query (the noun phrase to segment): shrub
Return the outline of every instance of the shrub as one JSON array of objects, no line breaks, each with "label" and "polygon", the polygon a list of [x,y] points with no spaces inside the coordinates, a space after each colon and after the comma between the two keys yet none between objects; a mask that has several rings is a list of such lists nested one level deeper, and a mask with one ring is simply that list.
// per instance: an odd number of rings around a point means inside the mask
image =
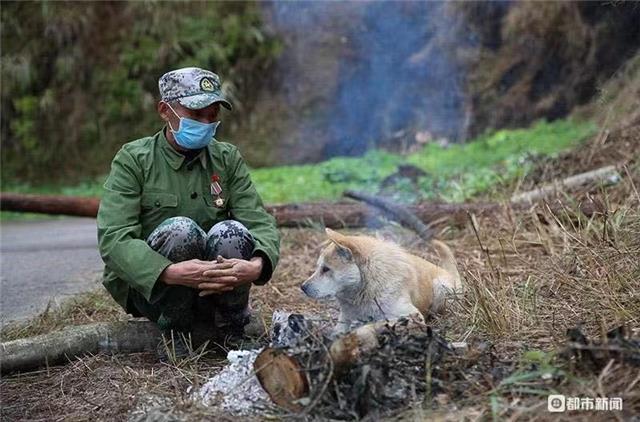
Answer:
[{"label": "shrub", "polygon": [[[240,98],[260,84],[279,49],[279,42],[264,32],[256,3],[243,2],[9,2],[2,6],[2,124],[2,176],[5,181],[26,180],[37,182],[74,178],[105,173],[111,159],[122,143],[152,134],[162,126],[155,112],[155,104],[158,99],[157,80],[165,71],[184,66],[195,66],[212,69],[221,74],[227,92]],[[237,107],[248,106],[235,100]]]}]

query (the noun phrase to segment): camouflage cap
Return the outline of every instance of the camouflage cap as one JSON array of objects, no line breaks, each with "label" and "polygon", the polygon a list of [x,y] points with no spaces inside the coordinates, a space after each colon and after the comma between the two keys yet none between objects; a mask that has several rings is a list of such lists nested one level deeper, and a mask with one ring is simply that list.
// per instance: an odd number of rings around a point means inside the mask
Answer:
[{"label": "camouflage cap", "polygon": [[231,110],[232,106],[222,93],[220,79],[218,75],[210,71],[194,67],[188,67],[171,71],[164,74],[159,80],[159,89],[162,100],[168,102],[177,100],[183,106],[189,109],[202,109],[214,103],[219,102],[228,109]]}]

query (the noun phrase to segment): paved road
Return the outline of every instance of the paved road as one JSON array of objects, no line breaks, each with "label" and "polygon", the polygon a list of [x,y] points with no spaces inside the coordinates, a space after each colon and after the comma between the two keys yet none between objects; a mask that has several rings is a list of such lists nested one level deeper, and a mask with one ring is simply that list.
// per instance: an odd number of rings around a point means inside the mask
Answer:
[{"label": "paved road", "polygon": [[98,284],[103,265],[97,249],[95,218],[66,218],[39,221],[1,222],[0,227],[0,321],[4,323],[27,318],[42,312],[50,301],[55,304],[71,295],[95,288]]}]

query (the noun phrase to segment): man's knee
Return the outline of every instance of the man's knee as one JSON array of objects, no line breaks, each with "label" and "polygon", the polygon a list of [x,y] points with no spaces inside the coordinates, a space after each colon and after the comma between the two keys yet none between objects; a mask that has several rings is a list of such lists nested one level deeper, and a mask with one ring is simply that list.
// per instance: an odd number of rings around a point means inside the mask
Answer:
[{"label": "man's knee", "polygon": [[206,254],[206,259],[214,259],[219,255],[228,258],[250,259],[253,253],[255,243],[253,237],[250,232],[244,225],[237,221],[233,220],[225,220],[214,225],[209,231],[207,235]]},{"label": "man's knee", "polygon": [[153,249],[175,262],[191,259],[201,259],[204,251],[206,241],[204,232],[195,221],[187,217],[178,216],[166,219],[149,235],[147,242]]}]

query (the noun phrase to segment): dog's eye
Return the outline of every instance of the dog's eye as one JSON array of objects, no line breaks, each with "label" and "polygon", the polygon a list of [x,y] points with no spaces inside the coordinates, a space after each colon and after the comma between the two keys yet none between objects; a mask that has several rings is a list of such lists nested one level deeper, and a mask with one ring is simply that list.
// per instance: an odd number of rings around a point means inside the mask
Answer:
[{"label": "dog's eye", "polygon": [[321,272],[324,273],[329,272],[330,270],[330,268],[326,266],[324,266],[321,268]]}]

